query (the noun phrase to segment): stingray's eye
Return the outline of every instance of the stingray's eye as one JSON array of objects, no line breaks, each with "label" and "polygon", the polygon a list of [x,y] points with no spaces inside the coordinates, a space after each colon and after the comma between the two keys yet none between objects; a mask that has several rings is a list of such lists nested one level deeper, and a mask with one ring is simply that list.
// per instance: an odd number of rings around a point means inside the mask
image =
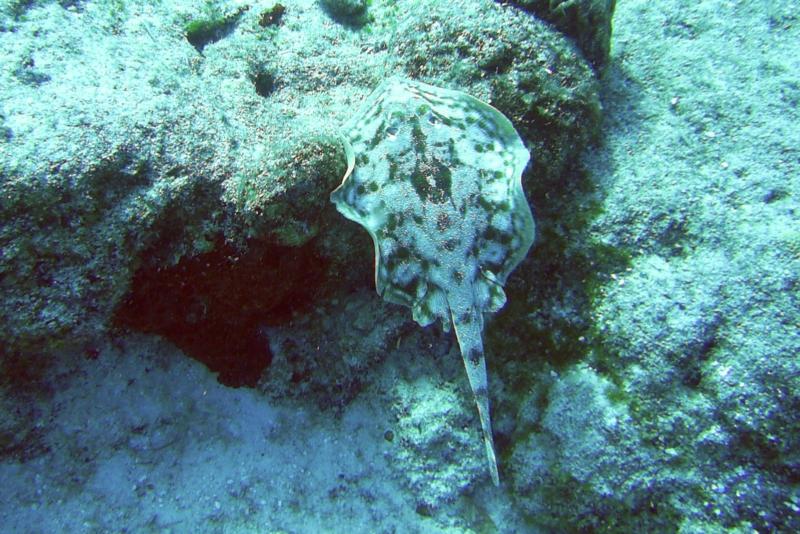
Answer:
[{"label": "stingray's eye", "polygon": [[398,127],[395,125],[390,125],[386,130],[386,134],[389,139],[392,140],[396,138],[398,133]]}]

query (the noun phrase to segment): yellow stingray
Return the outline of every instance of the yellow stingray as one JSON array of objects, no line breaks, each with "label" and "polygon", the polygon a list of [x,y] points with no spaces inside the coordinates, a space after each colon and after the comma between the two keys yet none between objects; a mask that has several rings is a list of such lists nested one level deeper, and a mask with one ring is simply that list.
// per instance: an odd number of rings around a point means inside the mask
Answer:
[{"label": "yellow stingray", "polygon": [[484,313],[497,311],[506,301],[503,285],[510,273],[526,255],[534,239],[534,221],[520,182],[530,155],[510,121],[496,109],[460,91],[438,88],[424,83],[394,78],[380,84],[343,131],[349,167],[341,185],[330,196],[340,213],[365,227],[374,241],[377,292],[386,300],[411,307],[414,320],[424,327],[439,318],[445,331],[453,325],[479,413],[491,477],[495,485],[500,484],[491,429],[486,369],[482,337]]}]

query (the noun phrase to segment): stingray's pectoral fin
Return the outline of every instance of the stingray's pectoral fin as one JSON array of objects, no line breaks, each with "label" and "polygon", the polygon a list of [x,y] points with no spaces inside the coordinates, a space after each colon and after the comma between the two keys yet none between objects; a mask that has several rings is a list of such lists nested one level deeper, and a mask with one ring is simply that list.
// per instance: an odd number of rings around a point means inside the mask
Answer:
[{"label": "stingray's pectoral fin", "polygon": [[493,441],[489,407],[487,374],[482,339],[483,317],[479,311],[472,309],[460,316],[452,315],[453,324],[464,362],[470,385],[476,401],[483,435],[491,478],[495,486],[499,486],[499,475]]}]

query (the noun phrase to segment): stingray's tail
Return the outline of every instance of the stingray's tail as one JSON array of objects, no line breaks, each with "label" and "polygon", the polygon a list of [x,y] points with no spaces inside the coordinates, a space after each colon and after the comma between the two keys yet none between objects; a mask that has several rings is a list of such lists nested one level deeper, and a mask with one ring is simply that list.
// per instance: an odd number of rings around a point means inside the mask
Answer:
[{"label": "stingray's tail", "polygon": [[499,475],[493,441],[489,408],[487,373],[482,340],[483,320],[482,313],[471,308],[468,312],[457,315],[453,312],[452,317],[453,324],[462,355],[469,382],[475,398],[479,414],[491,477],[495,486],[499,486]]}]

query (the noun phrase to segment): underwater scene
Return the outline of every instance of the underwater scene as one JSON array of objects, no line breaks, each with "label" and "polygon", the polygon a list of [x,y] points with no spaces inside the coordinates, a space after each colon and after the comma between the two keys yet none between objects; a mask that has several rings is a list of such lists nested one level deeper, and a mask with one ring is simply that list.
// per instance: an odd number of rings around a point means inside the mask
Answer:
[{"label": "underwater scene", "polygon": [[800,532],[800,2],[783,0],[0,0],[0,533],[526,534],[599,533],[763,534]]}]

